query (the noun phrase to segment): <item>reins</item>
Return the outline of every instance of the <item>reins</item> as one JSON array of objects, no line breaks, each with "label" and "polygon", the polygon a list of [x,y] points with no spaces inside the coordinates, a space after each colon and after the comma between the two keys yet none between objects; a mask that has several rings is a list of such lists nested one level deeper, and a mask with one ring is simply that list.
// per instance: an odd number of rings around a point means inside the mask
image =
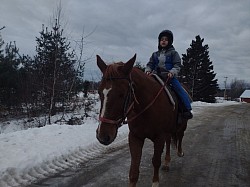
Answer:
[{"label": "reins", "polygon": [[[164,88],[167,84],[169,80],[169,76],[166,81],[165,80],[164,85],[162,85],[161,89],[160,89],[152,101],[139,113],[128,120],[126,121],[129,122],[130,122],[137,118],[139,116],[143,113],[149,108],[152,106],[159,96],[163,90]],[[134,103],[135,102],[131,103],[134,104]],[[128,110],[128,112],[127,115],[129,112]]]}]

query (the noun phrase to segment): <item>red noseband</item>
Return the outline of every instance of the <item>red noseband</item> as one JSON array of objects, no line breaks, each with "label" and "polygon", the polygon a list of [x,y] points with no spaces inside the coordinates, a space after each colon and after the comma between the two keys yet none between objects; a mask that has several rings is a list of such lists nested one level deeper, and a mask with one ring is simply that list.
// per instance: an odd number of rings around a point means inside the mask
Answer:
[{"label": "red noseband", "polygon": [[117,125],[119,125],[122,121],[124,119],[121,118],[117,120],[113,120],[101,117],[100,115],[99,117],[99,121],[106,123]]}]

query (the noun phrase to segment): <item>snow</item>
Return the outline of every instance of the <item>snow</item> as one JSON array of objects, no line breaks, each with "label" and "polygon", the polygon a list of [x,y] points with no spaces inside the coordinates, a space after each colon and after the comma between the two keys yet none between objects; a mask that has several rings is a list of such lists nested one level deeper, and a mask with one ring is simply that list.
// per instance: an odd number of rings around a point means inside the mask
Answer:
[{"label": "snow", "polygon": [[[96,129],[98,124],[97,119],[89,118],[81,125],[61,125],[53,124],[38,128],[29,128],[24,130],[16,128],[16,121],[11,121],[8,123],[10,128],[5,128],[0,135],[0,187],[15,186],[21,186],[30,184],[35,181],[43,178],[57,172],[62,171],[68,168],[76,165],[101,154],[106,150],[127,143],[128,128],[126,124],[119,128],[118,136],[114,142],[108,146],[104,146],[99,143],[96,138]],[[215,107],[236,104],[240,104],[236,102],[220,100],[220,102],[213,104],[201,102],[196,102],[192,103],[194,115],[200,113],[205,106]]]}]

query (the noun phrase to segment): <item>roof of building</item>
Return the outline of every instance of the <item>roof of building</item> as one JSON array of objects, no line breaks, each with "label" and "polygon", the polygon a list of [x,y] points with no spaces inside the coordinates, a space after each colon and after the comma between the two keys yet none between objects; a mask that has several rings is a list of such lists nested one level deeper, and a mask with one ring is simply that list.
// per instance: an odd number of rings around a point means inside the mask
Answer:
[{"label": "roof of building", "polygon": [[250,90],[245,90],[240,97],[241,98],[250,98]]}]

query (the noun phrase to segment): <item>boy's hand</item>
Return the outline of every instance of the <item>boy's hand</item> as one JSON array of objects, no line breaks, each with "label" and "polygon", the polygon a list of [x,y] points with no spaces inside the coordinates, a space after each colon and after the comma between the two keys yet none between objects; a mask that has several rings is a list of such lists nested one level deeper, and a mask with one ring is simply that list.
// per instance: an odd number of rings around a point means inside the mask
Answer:
[{"label": "boy's hand", "polygon": [[173,76],[173,73],[169,72],[168,75],[169,78],[173,78],[174,74]]},{"label": "boy's hand", "polygon": [[144,72],[148,75],[151,75],[153,73],[149,71]]}]

